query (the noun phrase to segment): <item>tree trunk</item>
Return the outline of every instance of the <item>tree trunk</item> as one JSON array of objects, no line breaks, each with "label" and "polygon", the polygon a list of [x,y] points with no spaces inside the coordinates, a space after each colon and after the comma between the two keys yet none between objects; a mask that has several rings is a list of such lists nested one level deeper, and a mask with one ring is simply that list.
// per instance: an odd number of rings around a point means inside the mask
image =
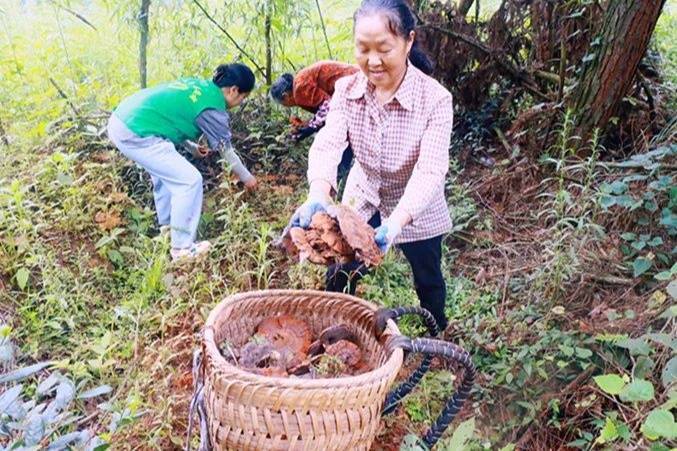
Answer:
[{"label": "tree trunk", "polygon": [[460,0],[458,3],[458,10],[460,15],[464,17],[466,16],[474,2],[474,0]]},{"label": "tree trunk", "polygon": [[645,53],[665,0],[612,0],[607,3],[607,7],[599,33],[593,40],[589,52],[592,56],[592,60],[585,63],[576,88],[568,102],[575,114],[575,123],[577,134],[581,139],[581,143],[585,143],[595,128],[604,128],[615,114],[623,98],[631,88],[639,64]]},{"label": "tree trunk", "polygon": [[149,36],[149,29],[148,22],[150,2],[152,0],[141,0],[141,7],[138,18],[140,31],[139,52],[139,63],[140,85],[142,89],[147,87],[147,48]]},{"label": "tree trunk", "polygon": [[272,83],[272,43],[271,39],[272,17],[272,13],[273,9],[272,0],[267,0],[265,7],[265,21],[264,25],[265,33],[266,65],[265,72],[266,83],[269,87]]}]

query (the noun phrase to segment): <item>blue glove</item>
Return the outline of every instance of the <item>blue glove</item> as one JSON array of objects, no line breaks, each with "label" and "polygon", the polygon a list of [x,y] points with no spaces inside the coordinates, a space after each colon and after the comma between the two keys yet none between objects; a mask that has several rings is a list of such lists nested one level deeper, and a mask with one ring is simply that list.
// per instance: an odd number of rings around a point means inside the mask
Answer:
[{"label": "blue glove", "polygon": [[306,229],[310,226],[311,221],[314,214],[319,212],[326,211],[326,209],[329,205],[329,199],[326,195],[319,193],[313,193],[311,192],[306,200],[294,213],[290,221],[290,225],[293,227],[300,227]]},{"label": "blue glove", "polygon": [[392,245],[397,236],[401,233],[401,227],[395,222],[386,220],[382,225],[375,229],[375,233],[374,240],[377,245],[383,254],[387,252]]},{"label": "blue glove", "polygon": [[313,216],[316,213],[325,211],[328,204],[316,201],[311,202],[307,201],[299,207],[293,215],[291,219],[291,223],[292,227],[300,227],[306,229],[309,227]]}]

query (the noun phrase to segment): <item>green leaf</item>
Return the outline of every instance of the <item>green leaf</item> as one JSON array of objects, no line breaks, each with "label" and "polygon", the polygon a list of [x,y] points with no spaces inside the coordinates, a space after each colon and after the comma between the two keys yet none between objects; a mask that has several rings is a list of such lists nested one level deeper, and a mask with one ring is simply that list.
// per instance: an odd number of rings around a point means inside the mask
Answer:
[{"label": "green leaf", "polygon": [[424,443],[423,444],[417,435],[411,434],[407,434],[404,438],[400,446],[399,451],[425,451],[426,447]]},{"label": "green leaf", "polygon": [[622,181],[618,180],[611,183],[610,188],[612,193],[615,194],[619,195],[623,194],[627,191],[628,187],[627,183],[626,183]]},{"label": "green leaf", "polygon": [[103,385],[84,392],[80,394],[77,398],[80,399],[86,399],[95,397],[110,393],[113,388],[108,385]]},{"label": "green leaf", "polygon": [[498,450],[501,451],[514,451],[516,447],[516,445],[511,443]]},{"label": "green leaf", "polygon": [[626,241],[634,241],[637,237],[638,236],[634,233],[628,232],[621,234],[621,238],[625,240]]},{"label": "green leaf", "polygon": [[640,251],[645,248],[645,246],[648,244],[644,241],[642,241],[638,240],[631,243],[631,247],[632,247],[637,250]]},{"label": "green leaf", "polygon": [[606,417],[605,424],[600,433],[600,434],[595,443],[604,444],[612,441],[618,438],[618,432],[614,421],[608,417]]},{"label": "green leaf", "polygon": [[677,279],[672,281],[671,281],[666,288],[666,290],[674,300],[677,300]]},{"label": "green leaf", "polygon": [[615,205],[616,203],[616,197],[611,195],[602,195],[600,198],[600,206],[605,209],[607,209]]},{"label": "green leaf", "polygon": [[671,279],[673,275],[671,271],[663,271],[656,274],[655,274],[654,278],[659,281],[664,281],[669,280]]},{"label": "green leaf", "polygon": [[647,417],[640,430],[649,440],[655,440],[662,437],[669,439],[677,438],[677,425],[674,420],[673,414],[665,410],[653,410]]},{"label": "green leaf", "polygon": [[621,400],[626,402],[649,401],[654,400],[654,389],[653,384],[649,381],[641,379],[636,379],[624,387],[619,396]]},{"label": "green leaf", "polygon": [[585,359],[590,357],[593,355],[592,351],[586,348],[575,347],[576,353],[576,355],[580,358],[581,358]]},{"label": "green leaf", "polygon": [[666,388],[671,384],[677,381],[677,356],[674,356],[667,362],[662,372],[661,376],[662,384]]},{"label": "green leaf", "polygon": [[614,344],[617,346],[627,349],[631,355],[635,356],[638,355],[648,355],[652,349],[644,338],[626,338],[628,339],[620,340]]},{"label": "green leaf", "polygon": [[48,361],[35,364],[25,367],[17,369],[5,374],[0,375],[0,383],[14,382],[20,380],[24,379],[34,374],[51,365],[54,362]]},{"label": "green leaf", "polygon": [[653,247],[662,245],[664,243],[661,237],[660,236],[656,236],[646,243],[647,244]]},{"label": "green leaf", "polygon": [[650,269],[652,265],[652,261],[644,257],[639,257],[634,260],[633,265],[633,269],[634,277],[637,277],[643,274]]},{"label": "green leaf", "polygon": [[625,385],[626,385],[624,381],[621,376],[614,374],[607,374],[605,375],[597,376],[593,378],[596,384],[605,392],[612,395],[616,395],[620,394]]},{"label": "green leaf", "polygon": [[18,287],[23,291],[26,287],[29,279],[30,273],[27,269],[22,267],[17,271],[15,276]]},{"label": "green leaf", "polygon": [[446,440],[444,446],[439,449],[451,451],[451,450],[458,451],[466,449],[469,441],[473,436],[475,429],[475,418],[473,417],[459,424],[448,443]]},{"label": "green leaf", "polygon": [[69,186],[73,184],[74,180],[72,176],[62,173],[58,173],[56,179],[58,183],[65,186]]}]

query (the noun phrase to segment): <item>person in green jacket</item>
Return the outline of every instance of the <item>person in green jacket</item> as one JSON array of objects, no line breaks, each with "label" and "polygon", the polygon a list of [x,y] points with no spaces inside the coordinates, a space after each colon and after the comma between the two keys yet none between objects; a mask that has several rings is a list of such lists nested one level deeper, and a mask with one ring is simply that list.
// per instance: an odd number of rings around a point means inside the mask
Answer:
[{"label": "person in green jacket", "polygon": [[169,228],[171,235],[171,255],[174,260],[195,257],[208,251],[211,244],[207,241],[195,242],[202,205],[203,187],[201,173],[176,151],[176,146],[195,141],[204,133],[209,144],[209,149],[192,144],[194,157],[204,157],[211,151],[219,152],[234,173],[244,184],[247,189],[255,189],[257,181],[243,164],[232,147],[228,111],[241,103],[255,87],[255,76],[245,64],[233,63],[218,66],[212,79],[186,78],[142,90],[123,100],[110,117],[108,124],[108,134],[110,139],[123,154],[140,165],[150,174],[154,189],[154,201],[161,230]]}]

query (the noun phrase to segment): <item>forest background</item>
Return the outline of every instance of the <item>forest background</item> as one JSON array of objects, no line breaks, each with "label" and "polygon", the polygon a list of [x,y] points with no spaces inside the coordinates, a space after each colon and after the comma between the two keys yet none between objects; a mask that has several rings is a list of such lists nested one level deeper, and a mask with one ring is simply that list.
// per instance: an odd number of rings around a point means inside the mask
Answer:
[{"label": "forest background", "polygon": [[[179,449],[185,445],[189,398],[192,391],[191,360],[205,317],[217,302],[232,293],[265,288],[322,288],[322,268],[292,262],[271,245],[304,195],[308,144],[288,141],[290,112],[269,102],[266,85],[284,71],[294,71],[320,59],[352,60],[352,14],[359,1],[206,1],[167,0],[25,1],[1,0],[0,11],[0,448],[40,447],[96,449]],[[445,241],[444,266],[448,287],[446,338],[470,350],[480,374],[471,401],[438,445],[438,449],[675,449],[677,268],[675,264],[677,223],[675,84],[677,80],[677,6],[674,0],[463,0],[448,2],[413,1],[422,26],[418,37],[438,65],[434,75],[454,93],[456,114],[447,192],[455,227]],[[256,69],[257,92],[233,114],[235,145],[262,183],[256,194],[246,194],[211,160],[194,162],[204,173],[207,192],[200,233],[216,244],[208,259],[193,267],[176,267],[168,259],[168,242],[157,234],[149,182],[144,173],[116,152],[105,136],[105,120],[120,100],[141,87],[185,76],[209,76],[216,65],[238,59]],[[384,418],[375,449],[421,449],[416,438],[436,416],[444,399],[453,393],[454,372],[439,361],[420,386],[393,415]],[[417,304],[405,258],[394,251],[360,288],[359,296],[385,306]],[[401,329],[410,336],[424,333],[420,323],[404,321]]]}]

